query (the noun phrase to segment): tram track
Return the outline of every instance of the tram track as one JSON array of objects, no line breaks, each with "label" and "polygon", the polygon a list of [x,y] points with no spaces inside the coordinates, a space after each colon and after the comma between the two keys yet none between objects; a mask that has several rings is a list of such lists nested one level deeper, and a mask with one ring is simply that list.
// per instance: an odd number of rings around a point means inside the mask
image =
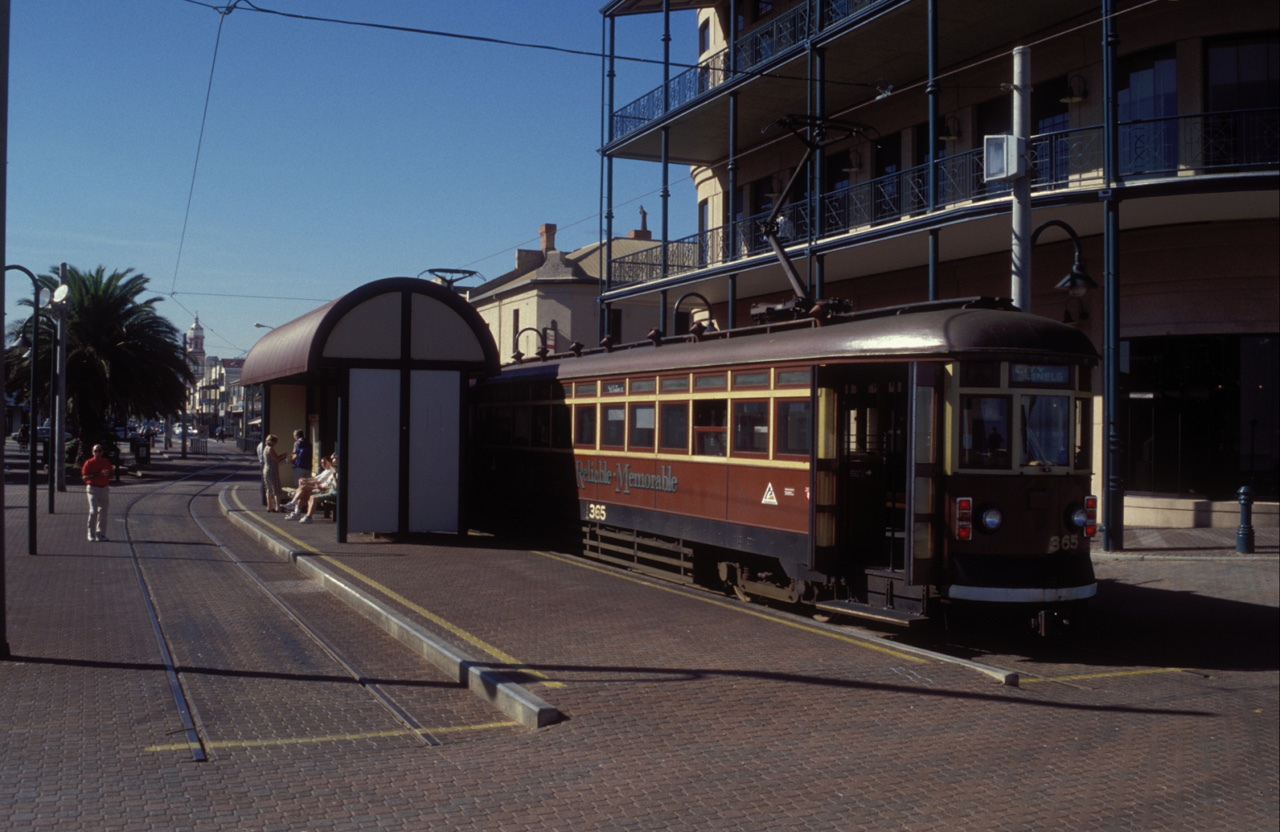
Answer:
[{"label": "tram track", "polygon": [[131,563],[141,591],[146,612],[154,634],[188,747],[195,762],[207,762],[210,758],[211,743],[206,729],[202,726],[197,705],[190,685],[183,681],[184,669],[174,657],[180,642],[166,629],[163,619],[163,599],[150,579],[131,526],[135,509],[146,500],[165,494],[172,496],[175,488],[202,477],[211,477],[211,481],[186,496],[186,514],[200,532],[242,576],[309,640],[341,668],[346,677],[353,681],[406,732],[423,745],[433,747],[441,744],[419,721],[376,681],[360,669],[359,664],[326,637],[316,625],[252,571],[244,559],[214,533],[195,511],[197,498],[239,473],[236,469],[214,479],[212,472],[228,467],[228,463],[220,462],[189,474],[131,500],[123,512],[124,542],[128,545]]}]

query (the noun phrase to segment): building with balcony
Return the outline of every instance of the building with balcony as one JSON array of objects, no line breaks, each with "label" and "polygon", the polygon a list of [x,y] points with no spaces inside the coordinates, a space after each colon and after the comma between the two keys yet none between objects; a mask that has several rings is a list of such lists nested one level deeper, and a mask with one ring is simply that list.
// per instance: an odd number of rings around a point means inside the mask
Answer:
[{"label": "building with balcony", "polygon": [[[465,292],[491,331],[504,362],[535,357],[544,346],[548,353],[569,351],[574,343],[594,348],[603,336],[599,303],[604,246],[596,243],[566,253],[556,249],[556,224],[544,224],[539,227],[540,249],[517,251],[514,269]],[[652,328],[658,306],[655,297],[639,297],[613,304],[607,322],[615,341],[640,339]],[[657,248],[641,207],[641,227],[611,241],[610,247],[615,256],[634,256]],[[682,318],[706,312],[701,309],[679,311]]]},{"label": "building with balcony", "polygon": [[[777,235],[810,301],[838,296],[858,309],[973,295],[1011,296],[1011,185],[985,181],[984,136],[1012,133],[1014,47],[1028,54],[1030,128],[1026,143],[1032,228],[1057,219],[1078,232],[1085,267],[1104,288],[1072,299],[1053,288],[1073,264],[1074,244],[1059,228],[1047,228],[1031,249],[1029,312],[1074,321],[1102,348],[1109,314],[1119,325],[1094,389],[1104,390],[1103,368],[1116,366],[1120,474],[1132,524],[1204,521],[1142,513],[1142,502],[1227,500],[1245,483],[1264,499],[1276,501],[1280,454],[1276,388],[1280,367],[1280,16],[1272,3],[1056,2],[902,0],[613,0],[602,10],[607,50],[602,147],[607,241],[615,161],[651,161],[655,186],[663,187],[659,244],[643,251],[607,250],[601,301],[605,306],[656,297],[654,326],[671,333],[668,297],[694,291],[707,298],[720,327],[750,323],[752,309],[794,294],[761,226],[776,208]],[[614,100],[626,73],[642,71],[620,57],[654,53],[626,37],[633,15],[660,15],[667,34],[677,26],[697,28],[696,54],[663,57],[663,83],[635,100]],[[666,183],[684,169],[693,177],[697,203],[692,227],[675,227],[689,206],[671,206]],[[1103,455],[1101,403],[1094,446]]]}]

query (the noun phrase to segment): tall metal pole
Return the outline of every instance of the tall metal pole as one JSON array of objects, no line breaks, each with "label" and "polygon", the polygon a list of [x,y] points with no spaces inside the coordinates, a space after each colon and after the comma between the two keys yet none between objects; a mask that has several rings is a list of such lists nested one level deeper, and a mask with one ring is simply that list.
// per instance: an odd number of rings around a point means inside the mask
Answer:
[{"label": "tall metal pole", "polygon": [[[57,320],[58,356],[58,376],[56,410],[58,436],[62,437],[66,432],[66,411],[67,323],[65,315],[60,315]],[[57,456],[57,491],[66,493],[66,444],[60,441],[56,444]],[[60,263],[60,285],[67,286],[67,263]]]},{"label": "tall metal pole", "polygon": [[50,358],[49,419],[50,423],[49,450],[46,457],[47,471],[47,513],[55,514],[55,498],[57,483],[56,469],[57,465],[57,447],[62,444],[57,418],[56,394],[58,379],[57,346],[57,316],[51,299],[49,317],[52,326],[50,336]]},{"label": "tall metal pole", "polygon": [[29,379],[30,391],[29,396],[28,517],[29,521],[28,540],[28,554],[37,555],[36,509],[37,491],[36,479],[38,403],[36,392],[37,375],[36,370],[39,336],[39,289],[35,278],[32,274],[33,289],[32,336]]},{"label": "tall metal pole", "polygon": [[[1029,312],[1031,303],[1030,244],[1031,224],[1030,179],[1029,171],[1013,180],[1012,227],[1012,298],[1014,305],[1024,312]],[[1030,85],[1029,48],[1022,46],[1013,49],[1013,134],[1015,142],[1021,149],[1027,147],[1030,139]]]},{"label": "tall metal pole", "polygon": [[[30,321],[33,325],[30,367],[30,409],[28,421],[28,554],[37,555],[36,514],[37,489],[35,476],[36,462],[36,425],[38,409],[35,393],[36,385],[36,359],[38,351],[40,291],[38,279],[33,272],[20,265],[6,265],[5,272],[15,270],[23,272],[31,279],[33,294],[33,312]],[[7,9],[0,13],[7,14]]]},{"label": "tall metal pole", "polygon": [[1124,493],[1122,480],[1121,409],[1119,374],[1120,297],[1118,280],[1119,202],[1118,190],[1121,186],[1118,141],[1118,120],[1115,69],[1117,54],[1117,39],[1113,18],[1115,0],[1103,0],[1104,141],[1104,176],[1106,183],[1104,198],[1104,394],[1106,451],[1103,462],[1104,489],[1102,531],[1103,550],[1124,551]]},{"label": "tall metal pole", "polygon": [[[928,105],[928,178],[928,210],[931,217],[937,211],[939,163],[938,154],[939,116],[937,76],[939,55],[938,32],[938,0],[928,0],[927,10],[928,70],[927,99]],[[938,268],[939,252],[938,229],[934,228],[929,230],[928,243],[928,301],[938,300]]]},{"label": "tall metal pole", "polygon": [[[7,163],[7,127],[10,0],[0,0],[0,259],[7,259],[5,233],[6,225]],[[8,659],[11,655],[7,637],[7,590],[5,580],[7,555],[4,518],[5,512],[4,488],[0,482],[0,659]],[[6,378],[4,363],[4,351],[0,348],[0,379]],[[4,281],[0,279],[0,310],[5,305]]]}]

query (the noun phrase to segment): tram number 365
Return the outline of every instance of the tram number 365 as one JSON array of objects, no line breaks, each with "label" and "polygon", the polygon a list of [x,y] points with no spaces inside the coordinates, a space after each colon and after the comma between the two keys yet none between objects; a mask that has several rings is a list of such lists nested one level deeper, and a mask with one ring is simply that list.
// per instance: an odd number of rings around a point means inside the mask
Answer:
[{"label": "tram number 365", "polygon": [[1080,536],[1075,534],[1070,535],[1052,536],[1049,540],[1048,553],[1051,554],[1060,551],[1069,551],[1077,549],[1081,545]]},{"label": "tram number 365", "polygon": [[606,505],[602,504],[589,503],[587,507],[587,514],[586,519],[593,521],[605,521],[607,513],[606,509]]}]

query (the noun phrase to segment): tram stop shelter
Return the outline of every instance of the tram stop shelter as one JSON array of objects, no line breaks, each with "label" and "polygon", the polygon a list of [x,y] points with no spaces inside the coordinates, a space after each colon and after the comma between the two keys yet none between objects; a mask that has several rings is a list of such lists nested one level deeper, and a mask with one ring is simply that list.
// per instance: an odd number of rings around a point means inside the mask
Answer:
[{"label": "tram stop shelter", "polygon": [[[333,453],[338,466],[337,538],[344,542],[350,533],[456,533],[462,530],[466,390],[472,378],[498,373],[498,351],[488,328],[474,308],[448,287],[415,278],[395,277],[374,281],[268,332],[246,356],[240,384],[263,387],[263,435],[278,435],[277,451],[288,452],[296,429],[304,429],[311,447],[314,471],[322,454]],[[281,483],[293,485],[293,472],[287,462],[281,464]]]}]

